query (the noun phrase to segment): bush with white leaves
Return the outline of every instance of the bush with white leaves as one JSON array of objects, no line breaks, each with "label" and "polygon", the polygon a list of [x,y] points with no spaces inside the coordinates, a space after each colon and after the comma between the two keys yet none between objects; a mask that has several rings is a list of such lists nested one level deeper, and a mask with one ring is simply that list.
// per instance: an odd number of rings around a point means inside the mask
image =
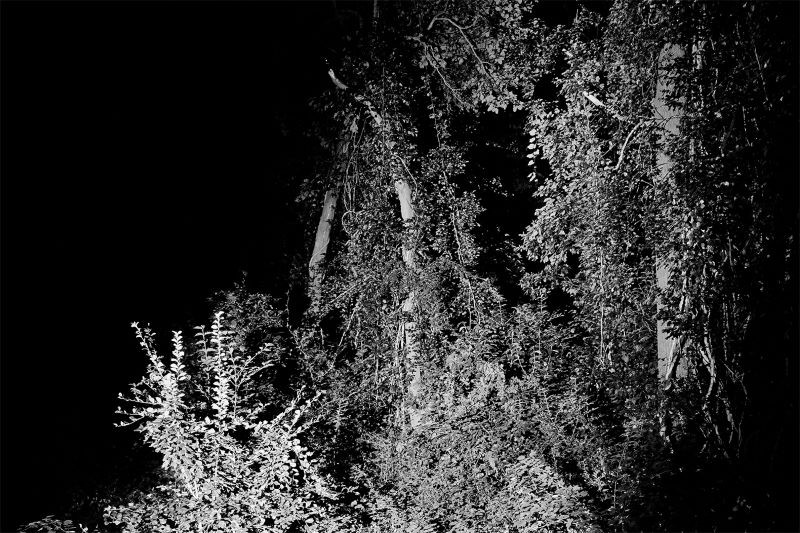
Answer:
[{"label": "bush with white leaves", "polygon": [[316,397],[304,402],[299,397],[272,417],[268,406],[258,402],[256,380],[276,361],[275,345],[267,343],[255,353],[244,353],[234,341],[234,334],[224,328],[222,313],[217,313],[210,331],[199,327],[194,345],[187,348],[180,332],[174,332],[172,358],[168,366],[156,352],[151,330],[132,324],[142,347],[150,360],[143,380],[132,387],[130,397],[121,397],[128,407],[118,411],[128,419],[119,425],[135,425],[150,446],[161,455],[168,481],[125,505],[105,509],[105,522],[128,532],[242,532],[331,531],[345,526],[346,517],[333,515],[330,490],[316,468],[316,461],[302,441],[304,431],[313,423],[309,411]]}]

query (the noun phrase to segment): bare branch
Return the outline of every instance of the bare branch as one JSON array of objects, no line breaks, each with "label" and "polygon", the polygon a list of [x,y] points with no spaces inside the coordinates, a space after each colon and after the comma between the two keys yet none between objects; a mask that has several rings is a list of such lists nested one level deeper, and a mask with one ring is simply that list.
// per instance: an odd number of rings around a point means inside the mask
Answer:
[{"label": "bare branch", "polygon": [[470,26],[464,27],[458,24],[448,17],[436,16],[431,22],[428,27],[429,30],[435,22],[440,21],[447,22],[456,28],[457,28],[464,40],[465,40],[471,51],[477,60],[482,73],[494,81],[491,75],[486,68],[486,62],[481,59],[479,55],[478,55],[472,42],[464,31],[474,26],[477,21],[477,15]]},{"label": "bare branch", "polygon": [[644,121],[640,121],[634,126],[628,134],[622,146],[618,160],[614,170],[619,170],[625,155],[625,151],[630,140],[635,132],[639,127],[643,125]]},{"label": "bare branch", "polygon": [[464,107],[469,107],[459,94],[456,89],[453,88],[444,76],[438,67],[435,61],[433,56],[428,52],[428,46],[425,42],[420,41],[424,48],[424,53],[428,60],[428,63],[431,65],[442,80],[444,84],[451,92],[455,97],[458,102]]}]

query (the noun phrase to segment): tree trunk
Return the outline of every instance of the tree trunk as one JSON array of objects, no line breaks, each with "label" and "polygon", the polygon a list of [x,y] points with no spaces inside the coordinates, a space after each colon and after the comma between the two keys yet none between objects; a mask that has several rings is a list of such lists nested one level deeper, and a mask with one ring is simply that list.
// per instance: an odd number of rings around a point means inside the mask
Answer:
[{"label": "tree trunk", "polygon": [[309,263],[309,291],[311,302],[311,309],[316,309],[321,301],[322,282],[324,275],[324,264],[327,256],[330,240],[330,236],[338,201],[338,192],[334,189],[329,189],[325,194],[323,205],[316,233],[313,251]]},{"label": "tree trunk", "polygon": [[[408,403],[404,409],[408,416],[409,425],[413,429],[421,423],[425,410],[419,407],[422,394],[422,371],[419,361],[419,345],[416,335],[416,324],[413,316],[416,310],[416,295],[412,288],[402,306],[403,320],[401,327],[401,337],[405,354],[405,365],[408,373],[412,377],[407,389],[408,395]],[[399,179],[394,182],[401,209],[401,214],[406,230],[406,237],[410,237],[409,233],[415,214],[412,201],[412,189],[405,180]],[[407,268],[411,272],[415,271],[417,267],[415,258],[416,252],[412,245],[404,243],[402,249],[403,260]]]},{"label": "tree trunk", "polygon": [[[666,44],[662,50],[659,59],[655,99],[653,103],[656,121],[662,132],[656,157],[656,163],[658,170],[658,179],[662,187],[672,190],[674,186],[672,175],[674,164],[666,148],[667,139],[679,135],[682,110],[679,103],[677,107],[668,105],[668,98],[675,93],[675,84],[669,73],[674,72],[674,62],[684,56],[684,47],[674,44]],[[687,377],[687,367],[685,359],[680,358],[683,348],[681,339],[672,337],[667,333],[665,320],[657,319],[657,330],[658,375],[661,380],[667,382],[675,377]],[[656,257],[656,282],[660,293],[667,289],[670,278],[673,274],[673,266],[668,256],[662,255]],[[660,294],[657,300],[657,309],[659,313],[665,308]]]}]

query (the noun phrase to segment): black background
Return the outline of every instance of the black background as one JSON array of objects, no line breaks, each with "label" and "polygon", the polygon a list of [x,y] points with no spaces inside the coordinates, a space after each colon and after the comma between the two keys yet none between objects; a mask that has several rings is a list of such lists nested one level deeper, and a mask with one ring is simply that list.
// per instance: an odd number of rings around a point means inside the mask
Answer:
[{"label": "black background", "polygon": [[295,246],[290,204],[279,170],[286,154],[302,145],[288,130],[307,113],[308,99],[328,84],[321,58],[337,33],[342,3],[99,3],[2,2],[2,331],[2,525],[3,531],[61,509],[74,493],[116,468],[128,434],[112,427],[117,394],[138,378],[145,365],[129,325],[132,320],[151,323],[162,334],[206,320],[212,291],[230,287],[247,272],[252,285],[280,292],[286,275],[282,255]]}]

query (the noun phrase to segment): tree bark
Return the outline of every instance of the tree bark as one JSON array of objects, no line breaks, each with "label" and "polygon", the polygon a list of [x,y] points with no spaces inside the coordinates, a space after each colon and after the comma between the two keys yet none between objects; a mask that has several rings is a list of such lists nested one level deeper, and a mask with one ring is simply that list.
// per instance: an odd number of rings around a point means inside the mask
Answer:
[{"label": "tree bark", "polygon": [[[658,179],[662,187],[672,190],[675,186],[672,175],[674,163],[667,150],[666,145],[669,139],[679,134],[682,111],[680,103],[676,106],[668,105],[668,98],[675,93],[675,82],[670,76],[670,72],[674,71],[674,63],[685,55],[684,47],[676,44],[666,44],[661,51],[659,58],[655,99],[653,103],[655,118],[660,127],[661,133],[656,158],[656,163],[658,170]],[[667,382],[676,377],[686,377],[688,369],[686,361],[680,357],[684,347],[681,339],[670,336],[666,330],[667,325],[663,319],[657,319],[657,330],[658,375],[661,380]],[[668,287],[670,278],[673,274],[674,269],[669,257],[665,253],[656,257],[656,281],[659,294],[657,301],[657,309],[659,313],[663,311],[665,305],[661,295]]]},{"label": "tree bark", "polygon": [[325,195],[316,234],[313,251],[308,265],[309,269],[309,291],[311,302],[311,308],[316,309],[321,301],[322,282],[324,275],[324,266],[327,256],[332,228],[338,202],[338,192],[334,189],[329,189]]},{"label": "tree bark", "polygon": [[[403,319],[401,326],[401,337],[405,354],[405,364],[407,373],[412,376],[407,388],[408,396],[408,404],[403,408],[408,417],[409,426],[413,429],[420,425],[424,414],[424,409],[419,407],[423,390],[421,366],[419,362],[419,345],[416,335],[416,324],[413,317],[417,306],[415,290],[411,289],[402,307]],[[415,214],[412,201],[412,191],[408,182],[402,179],[398,179],[394,183],[401,209],[401,215],[405,229],[408,238]],[[412,245],[406,242],[402,248],[402,255],[404,263],[410,272],[416,271],[417,267],[415,258],[416,252]]]}]

